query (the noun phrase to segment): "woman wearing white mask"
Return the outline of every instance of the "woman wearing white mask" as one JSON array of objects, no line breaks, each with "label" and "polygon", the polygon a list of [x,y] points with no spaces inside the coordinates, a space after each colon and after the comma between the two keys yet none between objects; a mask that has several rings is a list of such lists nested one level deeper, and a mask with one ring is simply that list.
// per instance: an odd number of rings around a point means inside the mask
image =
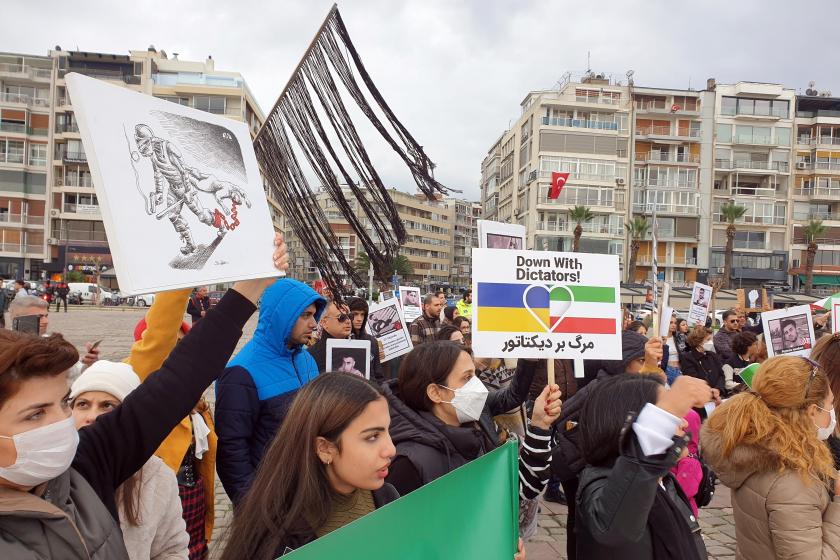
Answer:
[{"label": "woman wearing white mask", "polygon": [[[126,549],[131,560],[172,560],[188,558],[189,537],[186,530],[175,474],[157,456],[152,456],[140,470],[129,478],[117,490],[116,496],[119,516]],[[101,415],[109,413],[118,408],[126,396],[140,386],[140,380],[129,364],[100,360],[91,366],[74,381],[71,387],[70,399],[76,428],[82,429],[93,424]]]},{"label": "woman wearing white mask", "polygon": [[[0,535],[0,559],[123,560],[129,559],[121,534],[115,496],[116,489],[147,462],[164,438],[190,411],[204,391],[224,369],[263,291],[274,279],[239,281],[174,350],[158,372],[124,399],[119,407],[78,432],[70,410],[67,372],[78,360],[78,351],[59,335],[40,337],[9,331],[0,331]],[[282,236],[275,237],[274,265],[281,271],[289,265]]]},{"label": "woman wearing white mask", "polygon": [[[495,448],[501,443],[492,417],[515,408],[526,400],[537,362],[520,360],[515,374],[509,385],[503,389],[489,393],[476,374],[472,357],[458,344],[446,341],[435,341],[418,346],[403,359],[398,379],[383,386],[391,410],[392,422],[390,430],[397,451],[387,479],[402,496]],[[520,459],[520,492],[525,499],[532,499],[542,491],[549,475],[551,423],[559,416],[561,407],[559,386],[545,387],[536,401]]]},{"label": "woman wearing white mask", "polygon": [[731,490],[739,558],[750,559],[783,558],[836,558],[840,553],[840,483],[826,441],[836,427],[833,395],[826,374],[816,362],[800,357],[775,357],[763,363],[753,378],[753,392],[740,393],[723,403],[709,418],[701,430],[700,444],[706,461]]}]

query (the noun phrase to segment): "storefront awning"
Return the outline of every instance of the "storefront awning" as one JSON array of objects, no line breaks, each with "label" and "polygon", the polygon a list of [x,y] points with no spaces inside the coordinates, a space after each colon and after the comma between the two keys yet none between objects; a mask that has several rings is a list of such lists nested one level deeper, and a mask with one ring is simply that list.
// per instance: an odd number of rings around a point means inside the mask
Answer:
[{"label": "storefront awning", "polygon": [[[831,285],[840,286],[840,275],[836,276],[830,275],[822,275],[815,274],[813,277],[813,285]],[[800,273],[799,278],[802,283],[806,283],[806,275]]]}]

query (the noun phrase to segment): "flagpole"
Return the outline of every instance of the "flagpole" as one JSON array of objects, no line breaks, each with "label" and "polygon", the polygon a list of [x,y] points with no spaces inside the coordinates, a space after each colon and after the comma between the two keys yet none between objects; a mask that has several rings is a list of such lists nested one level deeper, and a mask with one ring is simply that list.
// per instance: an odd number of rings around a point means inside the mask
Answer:
[{"label": "flagpole", "polygon": [[659,332],[659,322],[661,318],[658,313],[658,264],[657,257],[658,251],[657,228],[657,210],[656,193],[654,190],[654,198],[652,216],[652,251],[653,297],[653,316],[652,327],[656,337]]}]

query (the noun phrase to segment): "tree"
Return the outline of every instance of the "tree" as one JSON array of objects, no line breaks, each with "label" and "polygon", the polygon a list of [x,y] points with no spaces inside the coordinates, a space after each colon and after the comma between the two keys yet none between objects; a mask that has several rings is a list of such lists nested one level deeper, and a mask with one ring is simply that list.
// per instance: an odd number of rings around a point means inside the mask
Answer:
[{"label": "tree", "polygon": [[[387,268],[387,278],[377,278],[385,283],[390,282],[391,275],[396,274],[403,278],[408,276],[414,274],[414,270],[413,266],[407,257],[403,255],[396,255]],[[360,275],[366,278],[369,272],[370,266],[370,257],[364,252],[360,252],[357,257],[356,262],[356,268]]]},{"label": "tree", "polygon": [[818,249],[817,239],[825,232],[826,228],[821,219],[811,219],[804,229],[805,240],[807,244],[806,255],[806,274],[805,295],[810,296],[813,288],[813,272],[815,261],[815,256]]},{"label": "tree", "polygon": [[632,284],[635,280],[636,263],[641,244],[640,242],[647,234],[650,228],[650,224],[645,217],[636,217],[631,221],[625,222],[625,228],[630,235],[631,243],[631,252],[628,264],[628,282]]},{"label": "tree", "polygon": [[728,225],[726,232],[727,238],[727,242],[725,252],[723,289],[730,289],[730,284],[733,259],[734,243],[736,232],[735,222],[745,215],[747,208],[733,202],[729,202],[720,206],[720,211],[722,218]]},{"label": "tree", "polygon": [[588,207],[582,206],[575,206],[569,213],[569,218],[577,224],[574,230],[574,238],[572,252],[578,252],[579,250],[580,239],[583,231],[582,224],[590,222],[594,217],[594,215]]}]

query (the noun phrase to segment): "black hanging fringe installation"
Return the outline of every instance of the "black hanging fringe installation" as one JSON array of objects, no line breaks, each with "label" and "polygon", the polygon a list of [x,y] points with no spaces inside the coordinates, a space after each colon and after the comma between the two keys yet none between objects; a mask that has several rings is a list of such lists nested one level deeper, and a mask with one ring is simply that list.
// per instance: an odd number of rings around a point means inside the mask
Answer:
[{"label": "black hanging fringe installation", "polygon": [[[330,289],[339,297],[342,271],[357,285],[366,285],[352,264],[348,262],[302,170],[295,146],[354,231],[373,265],[377,277],[386,279],[390,274],[389,267],[406,238],[406,232],[394,204],[374,167],[343,101],[339,88],[339,83],[373,126],[409,168],[419,189],[430,199],[450,191],[433,178],[434,165],[414,138],[396,117],[376,87],[356,51],[335,4],[255,138],[255,151],[265,176],[285,215]],[[358,203],[358,210],[352,209],[342,190],[341,182],[349,187]],[[366,93],[385,117],[390,129],[381,121],[368,101]],[[368,219],[369,230],[362,225],[362,218]],[[358,83],[355,73],[360,76],[364,89]]]}]

